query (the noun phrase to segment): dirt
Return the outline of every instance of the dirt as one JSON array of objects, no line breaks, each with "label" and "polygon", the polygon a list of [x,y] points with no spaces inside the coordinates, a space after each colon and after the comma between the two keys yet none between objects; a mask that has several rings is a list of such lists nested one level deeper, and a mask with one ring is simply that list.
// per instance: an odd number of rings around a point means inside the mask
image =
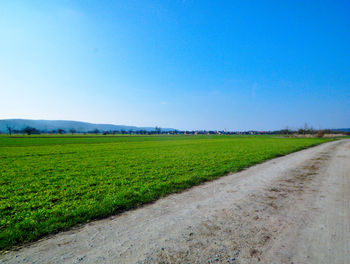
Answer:
[{"label": "dirt", "polygon": [[13,251],[6,252],[0,256],[0,262],[7,263],[232,263],[350,263],[350,140],[339,140],[301,151],[254,166],[242,172],[229,175],[178,194],[171,195],[152,204],[106,219],[90,223],[67,232],[60,233]]}]

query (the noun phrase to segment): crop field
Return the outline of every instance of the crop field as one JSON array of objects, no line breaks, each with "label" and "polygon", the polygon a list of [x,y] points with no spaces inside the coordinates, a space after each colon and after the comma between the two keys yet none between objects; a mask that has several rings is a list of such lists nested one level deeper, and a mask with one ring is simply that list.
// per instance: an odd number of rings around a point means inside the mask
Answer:
[{"label": "crop field", "polygon": [[257,163],[298,150],[319,144],[332,139],[306,138],[282,138],[266,136],[115,136],[28,136],[16,137],[0,136],[0,249],[4,249],[30,241],[36,240],[45,235],[69,228],[77,224],[112,215],[154,200],[168,194],[180,191],[205,181],[214,179],[225,174],[238,171]]}]

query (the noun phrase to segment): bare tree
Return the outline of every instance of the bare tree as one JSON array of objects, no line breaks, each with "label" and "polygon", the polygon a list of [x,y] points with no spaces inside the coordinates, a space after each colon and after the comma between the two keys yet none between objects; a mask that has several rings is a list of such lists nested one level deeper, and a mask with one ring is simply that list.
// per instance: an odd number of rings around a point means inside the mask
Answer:
[{"label": "bare tree", "polygon": [[59,130],[58,128],[58,133],[61,134],[63,134],[67,132],[65,130],[60,128]]},{"label": "bare tree", "polygon": [[314,127],[305,122],[304,126],[304,130],[303,128],[305,134],[314,134],[315,132],[314,128],[312,128]]},{"label": "bare tree", "polygon": [[40,132],[38,129],[28,126],[26,127],[23,129],[22,128],[22,133],[24,133],[28,135],[35,134],[39,134]]},{"label": "bare tree", "polygon": [[285,127],[285,128],[280,131],[282,135],[283,134],[288,135],[292,133],[291,128],[290,130],[288,126]]},{"label": "bare tree", "polygon": [[72,128],[70,129],[69,130],[69,131],[72,135],[76,133],[77,132],[76,129]]},{"label": "bare tree", "polygon": [[318,130],[317,133],[317,137],[322,138],[323,138],[326,132],[324,131],[326,130]]},{"label": "bare tree", "polygon": [[12,127],[8,125],[6,127],[8,131],[8,133],[11,137],[13,131],[13,127]]},{"label": "bare tree", "polygon": [[155,132],[158,134],[162,133],[161,132],[161,128],[157,126],[155,128]]}]

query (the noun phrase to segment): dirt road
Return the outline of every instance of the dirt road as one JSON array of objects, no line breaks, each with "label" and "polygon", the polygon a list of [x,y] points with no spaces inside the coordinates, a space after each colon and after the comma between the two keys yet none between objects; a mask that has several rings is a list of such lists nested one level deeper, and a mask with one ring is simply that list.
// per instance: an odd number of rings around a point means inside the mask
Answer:
[{"label": "dirt road", "polygon": [[350,263],[350,139],[328,143],[272,160],[245,170],[193,188],[183,193],[171,195],[145,207],[103,220],[90,223],[82,227],[50,237],[16,251],[7,252],[0,257],[0,262],[9,263],[290,263]]}]

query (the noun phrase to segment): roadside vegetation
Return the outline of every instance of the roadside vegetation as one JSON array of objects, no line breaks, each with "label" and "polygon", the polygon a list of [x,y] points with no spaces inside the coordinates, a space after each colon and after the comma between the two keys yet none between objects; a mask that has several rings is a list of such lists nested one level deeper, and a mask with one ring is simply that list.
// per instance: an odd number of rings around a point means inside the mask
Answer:
[{"label": "roadside vegetation", "polygon": [[103,218],[155,200],[168,194],[180,191],[205,181],[211,180],[231,172],[235,172],[266,160],[325,142],[333,139],[319,138],[280,138],[269,136],[183,136],[153,135],[155,136],[111,136],[105,137],[93,136],[40,136],[0,136],[0,249],[6,249],[29,241],[33,241],[45,235],[67,229],[79,223],[83,223],[93,219]]}]

